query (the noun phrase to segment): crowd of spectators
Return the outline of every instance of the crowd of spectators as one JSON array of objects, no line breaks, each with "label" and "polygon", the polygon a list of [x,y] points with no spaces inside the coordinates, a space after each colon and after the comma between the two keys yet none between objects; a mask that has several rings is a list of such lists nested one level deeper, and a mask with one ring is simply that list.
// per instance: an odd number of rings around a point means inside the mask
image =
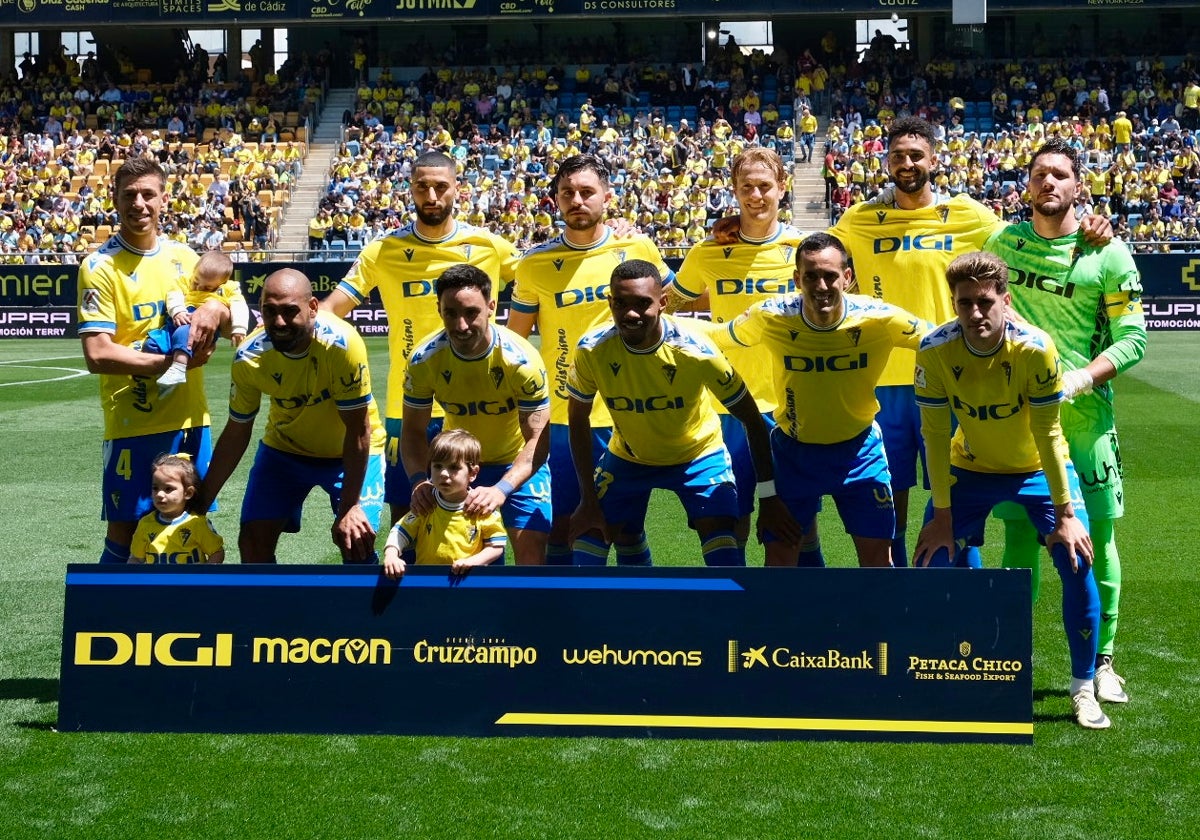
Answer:
[{"label": "crowd of spectators", "polygon": [[90,53],[78,60],[63,55],[37,61],[27,54],[20,63],[19,72],[0,80],[0,261],[11,263],[74,263],[105,240],[117,223],[108,176],[127,156],[154,155],[168,173],[169,208],[163,213],[164,233],[199,249],[224,248],[236,259],[264,258],[277,237],[279,217],[292,183],[300,175],[306,147],[299,127],[319,106],[323,94],[316,67],[302,56],[275,72],[230,71],[222,55],[213,60],[199,47],[178,68],[173,83],[136,82],[143,75],[120,53],[105,66]]}]

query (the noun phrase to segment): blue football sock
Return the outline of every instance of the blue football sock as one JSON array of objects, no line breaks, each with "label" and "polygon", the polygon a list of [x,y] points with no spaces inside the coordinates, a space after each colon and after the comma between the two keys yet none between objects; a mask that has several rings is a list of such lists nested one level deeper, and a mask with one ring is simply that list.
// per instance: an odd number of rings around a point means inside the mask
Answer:
[{"label": "blue football sock", "polygon": [[546,560],[547,565],[556,565],[563,566],[572,564],[572,551],[569,545],[556,543],[552,543],[547,545]]},{"label": "blue football sock", "polygon": [[707,566],[745,566],[745,557],[732,530],[715,530],[709,534],[708,538],[702,543],[702,553]]},{"label": "blue football sock", "polygon": [[819,536],[810,540],[806,537],[802,537],[799,549],[797,567],[818,568],[824,568],[826,565]]},{"label": "blue football sock", "polygon": [[639,566],[648,567],[652,565],[651,553],[645,532],[642,532],[639,542],[628,545],[616,544],[617,565],[622,566]]},{"label": "blue football sock", "polygon": [[979,547],[971,545],[961,547],[957,555],[955,563],[956,567],[978,569],[982,568],[982,557]]},{"label": "blue football sock", "polygon": [[130,547],[116,543],[106,538],[104,541],[104,549],[99,559],[99,563],[104,564],[127,564],[130,556]]},{"label": "blue football sock", "polygon": [[607,565],[608,544],[602,540],[590,535],[585,535],[578,538],[574,544],[572,560],[574,566],[603,566]]},{"label": "blue football sock", "polygon": [[1081,561],[1079,571],[1073,571],[1065,547],[1056,543],[1051,552],[1054,564],[1059,573],[1063,585],[1062,606],[1062,621],[1067,637],[1071,660],[1072,676],[1077,679],[1093,679],[1095,659],[1098,648],[1100,616],[1099,594],[1090,566]]},{"label": "blue football sock", "polygon": [[906,544],[906,529],[897,528],[892,541],[892,560],[893,566],[899,568],[909,566],[909,557]]}]

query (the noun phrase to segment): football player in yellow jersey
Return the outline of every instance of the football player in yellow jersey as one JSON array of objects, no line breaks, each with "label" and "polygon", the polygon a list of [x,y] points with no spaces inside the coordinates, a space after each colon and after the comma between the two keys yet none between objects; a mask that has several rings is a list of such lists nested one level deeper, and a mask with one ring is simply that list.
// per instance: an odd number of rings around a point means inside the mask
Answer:
[{"label": "football player in yellow jersey", "polygon": [[[786,173],[782,160],[773,150],[754,146],[735,158],[731,169],[734,194],[740,209],[740,228],[730,239],[720,238],[715,234],[690,250],[669,289],[668,312],[683,309],[709,309],[713,322],[728,323],[742,314],[748,306],[765,299],[794,291],[795,251],[805,234],[779,221],[779,210],[786,188]],[[743,425],[727,413],[721,416],[724,439],[732,459],[741,509],[737,533],[744,545],[749,536],[755,477]],[[752,348],[731,347],[726,356],[743,377],[768,425],[776,405],[770,370]]]},{"label": "football player in yellow jersey", "polygon": [[215,498],[243,456],[252,437],[253,425],[264,395],[269,398],[267,426],[250,471],[242,507],[239,547],[242,563],[273,563],[281,532],[298,532],[304,500],[315,485],[327,492],[336,515],[331,534],[346,563],[376,562],[374,540],[383,510],[383,431],[373,399],[365,345],[354,327],[331,313],[320,312],[308,278],[294,269],[281,269],[266,277],[261,297],[262,326],[251,333],[238,349],[233,362],[228,421],[216,445],[210,469],[198,497],[201,506]]},{"label": "football player in yellow jersey", "polygon": [[[171,356],[142,350],[142,345],[166,324],[166,295],[173,290],[186,291],[197,256],[188,246],[158,236],[159,215],[166,200],[164,171],[152,158],[130,158],[117,170],[114,180],[115,202],[120,221],[118,233],[85,260],[79,270],[79,334],[88,371],[100,375],[101,402],[104,418],[102,493],[102,518],[108,522],[101,562],[126,563],[137,522],[154,507],[151,490],[152,461],[161,453],[188,452],[201,474],[206,470],[211,452],[210,422],[202,374],[199,370],[183,385],[161,394],[154,380],[171,365]],[[193,368],[205,364],[212,352],[219,327],[229,319],[229,308],[214,300],[193,312],[190,345]],[[160,335],[168,346],[169,338],[164,331]]]},{"label": "football player in yellow jersey", "polygon": [[[1063,399],[1061,358],[1049,334],[1010,317],[1009,270],[1003,259],[989,252],[958,256],[946,270],[956,317],[924,337],[916,359],[914,379],[927,449],[932,501],[914,553],[914,565],[962,565],[960,546],[981,532],[992,506],[1005,501],[1020,504],[1043,537],[1063,582],[1063,617],[1072,663],[1071,697],[1077,721],[1086,728],[1106,729],[1110,722],[1097,703],[1093,683],[1100,617],[1099,596],[1091,568],[1093,553],[1086,510],[1059,420],[1059,408]],[[958,428],[951,437],[951,415],[958,420]]]},{"label": "football player in yellow jersey", "polygon": [[[407,510],[412,493],[399,454],[403,405],[403,382],[408,360],[417,341],[442,327],[433,282],[450,266],[462,263],[475,265],[502,284],[512,279],[519,254],[513,244],[487,230],[458,223],[454,215],[459,183],[454,160],[438,151],[421,154],[412,165],[411,189],[417,220],[368,244],[335,290],[320,303],[321,309],[344,316],[368,298],[377,287],[389,322],[389,371],[386,406],[387,454],[386,500],[390,504],[393,523]],[[428,432],[430,439],[440,427],[441,409],[435,409],[435,418]]]},{"label": "football player in yellow jersey", "polygon": [[[639,258],[654,263],[663,277],[673,277],[653,242],[643,235],[621,238],[603,223],[611,194],[609,169],[602,159],[592,155],[576,155],[561,162],[552,187],[565,228],[561,235],[528,251],[518,264],[508,325],[517,334],[528,337],[536,325],[541,336],[540,354],[551,377],[550,454],[553,499],[553,523],[546,556],[551,564],[570,564],[569,518],[581,501],[567,432],[567,374],[578,342],[588,331],[609,320],[608,284],[613,268],[628,259]],[[594,457],[601,456],[611,435],[612,420],[602,405],[597,406],[592,415]]]},{"label": "football player in yellow jersey", "polygon": [[[609,304],[614,324],[590,332],[580,342],[568,377],[570,438],[582,499],[571,521],[577,565],[605,564],[609,541],[616,544],[619,564],[650,565],[651,557],[643,525],[652,488],[676,492],[687,513],[689,527],[697,531],[706,565],[745,565],[744,550],[734,535],[739,508],[729,455],[721,439],[721,425],[708,397],[710,392],[746,425],[762,503],[759,525],[787,541],[797,542],[801,533],[775,493],[767,428],[742,379],[715,346],[700,332],[662,313],[668,297],[655,264],[642,260],[629,260],[614,268],[609,283]],[[599,394],[613,416],[614,433],[598,465],[593,458],[590,420],[594,398]]]},{"label": "football player in yellow jersey", "polygon": [[425,433],[434,400],[445,408],[445,429],[465,428],[481,441],[483,466],[478,485],[466,496],[464,511],[468,516],[485,517],[500,509],[518,565],[544,564],[551,519],[551,475],[546,461],[549,444],[548,425],[550,410],[547,375],[535,349],[522,336],[492,322],[495,309],[491,279],[479,268],[463,264],[448,268],[436,282],[439,312],[444,328],[422,340],[412,355],[404,383],[403,431],[399,450],[413,490],[411,507],[419,516],[432,512],[437,504],[427,470],[429,456]]},{"label": "football player in yellow jersey", "polygon": [[[875,396],[876,384],[894,347],[916,348],[929,325],[899,308],[859,295],[843,295],[854,279],[843,244],[828,233],[815,233],[806,238],[797,249],[795,280],[802,293],[766,298],[711,335],[719,347],[753,348],[768,354],[773,382],[776,427],[772,433],[772,447],[782,499],[798,522],[813,523],[823,495],[833,495],[847,532],[852,535],[861,566],[888,567],[895,522],[890,475],[879,426],[873,421],[879,406]],[[799,546],[765,534],[767,566],[798,565]]]}]

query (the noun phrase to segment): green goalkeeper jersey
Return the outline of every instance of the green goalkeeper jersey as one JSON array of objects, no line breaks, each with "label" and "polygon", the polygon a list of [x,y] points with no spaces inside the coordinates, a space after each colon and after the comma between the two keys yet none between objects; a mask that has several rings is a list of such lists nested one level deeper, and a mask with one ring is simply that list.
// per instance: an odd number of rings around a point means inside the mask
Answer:
[{"label": "green goalkeeper jersey", "polygon": [[1114,239],[1101,248],[1087,245],[1081,232],[1055,239],[1044,239],[1034,231],[1032,222],[1021,222],[996,231],[988,240],[984,249],[1001,257],[1010,268],[1010,287],[1014,308],[1020,315],[1052,336],[1067,369],[1081,369],[1101,354],[1112,362],[1118,373],[1137,363],[1145,352],[1146,334],[1139,273],[1126,244]]}]

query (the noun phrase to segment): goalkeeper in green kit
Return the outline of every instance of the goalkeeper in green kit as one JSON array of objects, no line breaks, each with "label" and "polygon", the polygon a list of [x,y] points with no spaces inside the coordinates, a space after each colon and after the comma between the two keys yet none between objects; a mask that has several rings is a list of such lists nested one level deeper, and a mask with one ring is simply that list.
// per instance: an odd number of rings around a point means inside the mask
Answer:
[{"label": "goalkeeper in green kit", "polygon": [[[1114,419],[1112,379],[1142,359],[1147,339],[1139,273],[1126,244],[1116,239],[1101,247],[1090,247],[1084,240],[1073,208],[1081,187],[1081,166],[1076,149],[1055,137],[1038,148],[1030,162],[1028,189],[1033,210],[1033,221],[1011,225],[993,234],[984,247],[1008,264],[1014,310],[1053,338],[1065,366],[1061,423],[1082,488],[1095,552],[1093,571],[1100,593],[1101,617],[1095,677],[1097,699],[1119,703],[1128,702],[1123,680],[1112,668],[1112,653],[1117,628],[1121,575],[1113,524],[1123,515],[1122,470]],[[1020,507],[999,506],[996,514],[1006,522],[1005,567],[1032,567],[1034,598],[1038,591],[1040,549],[1035,530]]]}]

